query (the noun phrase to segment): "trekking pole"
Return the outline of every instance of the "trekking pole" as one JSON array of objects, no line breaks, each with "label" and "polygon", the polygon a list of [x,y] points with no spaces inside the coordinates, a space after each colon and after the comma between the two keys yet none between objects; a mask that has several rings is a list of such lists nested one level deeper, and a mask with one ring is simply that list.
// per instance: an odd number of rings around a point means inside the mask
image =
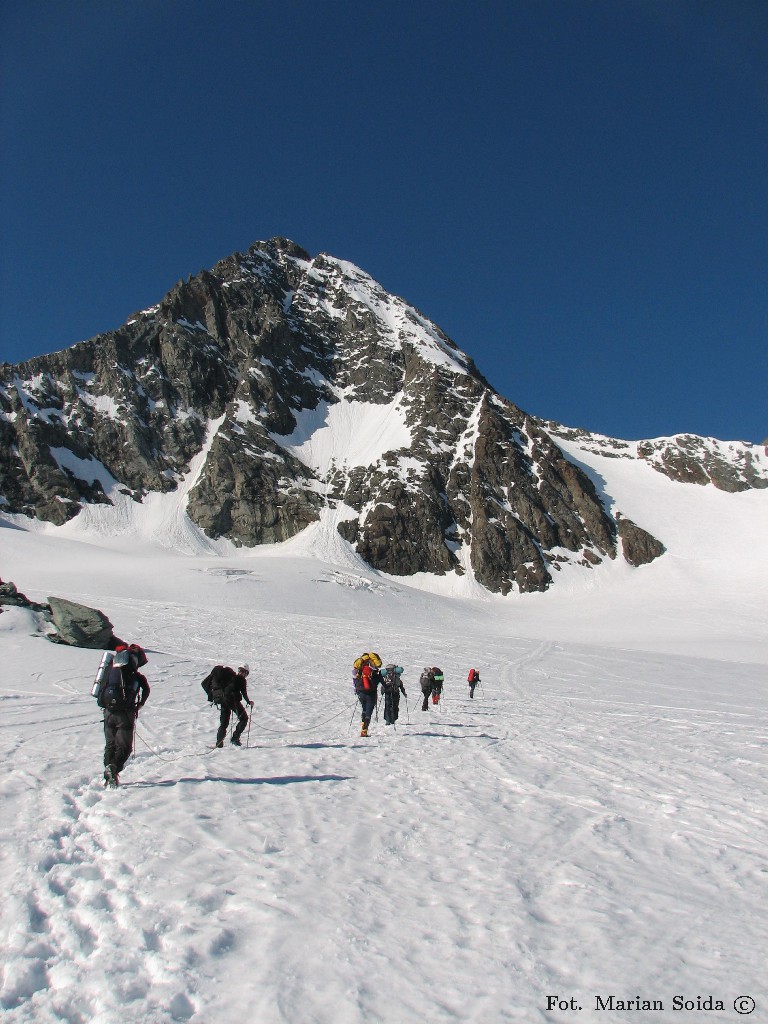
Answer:
[{"label": "trekking pole", "polygon": [[352,710],[352,715],[351,715],[348,727],[348,734],[351,729],[354,717],[355,717],[357,705],[356,702]]},{"label": "trekking pole", "polygon": [[405,697],[406,703],[407,717],[407,721],[409,725],[410,723],[410,716],[408,698],[406,693]]},{"label": "trekking pole", "polygon": [[251,725],[252,715],[252,705],[249,712],[248,721],[248,727],[246,745],[247,750],[249,746],[249,741]]}]

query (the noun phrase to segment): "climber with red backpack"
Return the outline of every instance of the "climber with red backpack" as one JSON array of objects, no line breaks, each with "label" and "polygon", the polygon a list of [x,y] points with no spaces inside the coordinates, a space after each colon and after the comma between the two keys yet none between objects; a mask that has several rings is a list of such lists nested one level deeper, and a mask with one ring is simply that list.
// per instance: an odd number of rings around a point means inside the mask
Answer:
[{"label": "climber with red backpack", "polygon": [[355,693],[361,705],[362,714],[361,727],[361,736],[368,736],[368,730],[372,716],[377,704],[377,689],[382,680],[381,673],[382,659],[374,652],[368,652],[356,659],[353,666],[353,685]]},{"label": "climber with red backpack", "polygon": [[474,691],[476,687],[481,681],[479,672],[475,667],[469,670],[468,678],[469,694],[470,698],[474,698]]}]

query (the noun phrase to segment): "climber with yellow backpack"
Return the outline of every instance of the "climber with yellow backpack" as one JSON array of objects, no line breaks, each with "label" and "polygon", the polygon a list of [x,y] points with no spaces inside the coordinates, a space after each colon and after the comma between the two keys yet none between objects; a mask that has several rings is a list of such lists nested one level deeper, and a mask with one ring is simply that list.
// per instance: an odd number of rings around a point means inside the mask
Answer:
[{"label": "climber with yellow backpack", "polygon": [[382,661],[379,655],[374,652],[367,652],[355,660],[353,667],[353,683],[355,694],[360,702],[362,711],[361,730],[361,736],[368,736],[368,731],[371,719],[377,703],[378,686],[381,682],[381,671]]}]

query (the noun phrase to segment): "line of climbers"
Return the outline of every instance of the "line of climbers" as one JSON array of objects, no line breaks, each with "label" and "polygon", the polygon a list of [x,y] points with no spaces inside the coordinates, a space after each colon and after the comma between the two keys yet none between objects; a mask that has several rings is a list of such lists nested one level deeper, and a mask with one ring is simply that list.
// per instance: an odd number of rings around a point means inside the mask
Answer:
[{"label": "line of climbers", "polygon": [[[148,662],[145,651],[138,645],[119,642],[113,651],[104,651],[91,692],[103,712],[105,740],[104,761],[104,786],[113,788],[118,785],[119,777],[133,749],[136,720],[150,693],[150,688],[144,675],[138,670]],[[392,663],[383,666],[381,657],[376,652],[367,652],[355,660],[353,668],[353,687],[362,709],[361,736],[367,736],[372,716],[377,706],[379,685],[384,698],[384,722],[393,726],[399,718],[400,695],[408,696],[402,681],[403,667]],[[220,717],[215,746],[222,749],[232,714],[238,720],[230,742],[236,746],[242,746],[241,737],[250,720],[243,704],[254,705],[247,692],[248,665],[244,664],[236,670],[222,665],[215,666],[201,684],[209,702],[220,709]],[[439,705],[445,679],[441,669],[432,667],[423,669],[419,682],[423,697],[421,711],[428,711],[430,702]],[[472,699],[480,678],[478,670],[473,668],[468,675],[469,695]]]},{"label": "line of climbers", "polygon": [[399,716],[399,705],[401,692],[407,699],[407,694],[402,682],[403,667],[392,664],[383,667],[381,658],[373,651],[360,656],[353,664],[353,688],[362,708],[361,735],[367,736],[371,719],[378,702],[378,687],[381,686],[384,697],[384,718],[387,725],[394,724]]},{"label": "line of climbers", "polygon": [[[371,718],[378,702],[377,688],[381,686],[384,699],[384,720],[387,725],[393,724],[398,720],[400,695],[408,697],[402,681],[403,668],[393,663],[383,666],[381,657],[375,652],[366,652],[353,662],[353,688],[362,708],[361,725],[361,736],[368,736]],[[421,710],[428,711],[431,698],[432,705],[438,705],[443,691],[444,675],[439,667],[424,667],[419,682],[423,698]],[[474,668],[468,673],[469,696],[474,699],[474,690],[481,680],[478,670]]]}]

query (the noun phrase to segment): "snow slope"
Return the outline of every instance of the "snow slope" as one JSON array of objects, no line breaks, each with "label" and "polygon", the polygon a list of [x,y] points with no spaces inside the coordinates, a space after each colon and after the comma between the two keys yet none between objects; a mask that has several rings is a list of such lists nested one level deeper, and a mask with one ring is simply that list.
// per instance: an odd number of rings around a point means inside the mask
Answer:
[{"label": "snow slope", "polygon": [[[669,554],[638,571],[614,561],[567,580],[550,594],[502,599],[461,596],[455,579],[392,579],[368,570],[323,521],[285,545],[254,551],[205,547],[167,495],[154,507],[92,508],[101,521],[30,529],[26,520],[0,520],[0,574],[37,600],[56,593],[104,609],[119,635],[146,645],[151,698],[139,721],[135,754],[116,792],[100,787],[103,742],[97,706],[88,694],[99,654],[48,644],[28,612],[8,608],[0,615],[3,898],[0,924],[2,1024],[165,1024],[176,1020],[200,1024],[371,1024],[735,1020],[734,999],[750,995],[766,1016],[766,748],[768,721],[765,547],[755,543],[764,522],[765,491],[733,495],[625,473],[624,463],[575,452],[605,490],[665,542]],[[350,661],[371,646],[404,666],[409,699],[396,729],[378,721],[363,741],[349,683]],[[250,661],[255,712],[247,749],[210,750],[217,722],[198,684],[214,663]],[[417,676],[424,664],[440,664],[447,679],[444,705],[420,712]],[[616,1000],[659,1000],[666,1013],[618,1009]],[[723,1009],[673,1009],[674,997],[712,1001]],[[464,680],[476,664],[484,685],[470,702]],[[547,1008],[554,996],[583,1010]],[[678,528],[680,503],[688,506],[688,528]],[[693,529],[711,561],[699,560]],[[110,540],[110,516],[121,528]]]}]

